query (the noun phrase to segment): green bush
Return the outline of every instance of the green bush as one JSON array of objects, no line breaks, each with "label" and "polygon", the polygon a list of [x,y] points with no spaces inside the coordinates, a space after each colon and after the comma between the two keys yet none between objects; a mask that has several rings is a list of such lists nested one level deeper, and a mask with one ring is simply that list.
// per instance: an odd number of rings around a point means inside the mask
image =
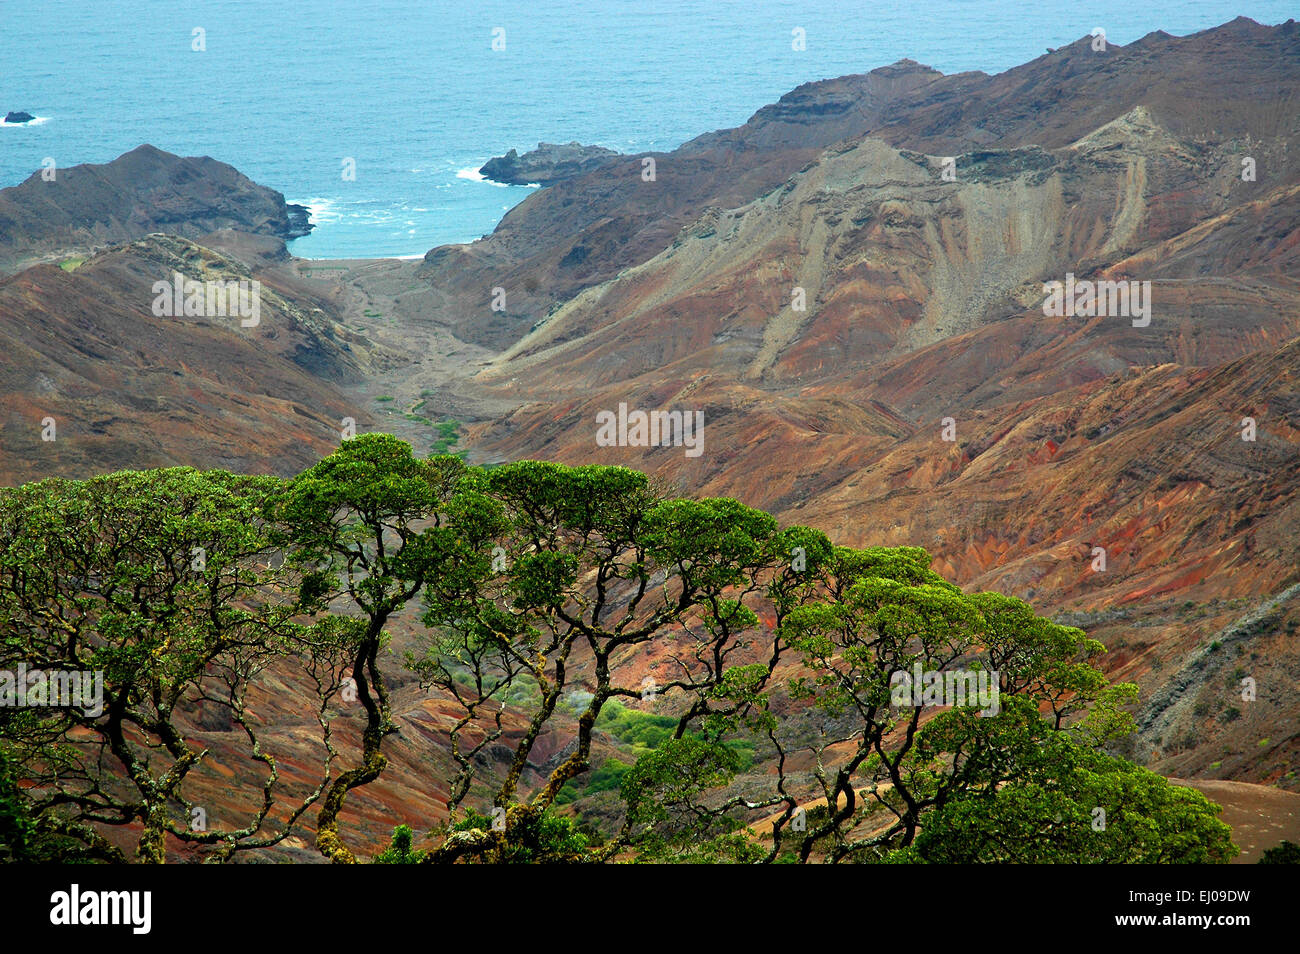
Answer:
[{"label": "green bush", "polygon": [[1300,845],[1285,840],[1278,845],[1265,850],[1259,862],[1261,864],[1300,864]]},{"label": "green bush", "polygon": [[372,863],[381,864],[418,864],[423,858],[426,852],[412,850],[413,833],[410,827],[406,825],[399,825],[394,830],[390,845],[386,850],[375,856]]}]

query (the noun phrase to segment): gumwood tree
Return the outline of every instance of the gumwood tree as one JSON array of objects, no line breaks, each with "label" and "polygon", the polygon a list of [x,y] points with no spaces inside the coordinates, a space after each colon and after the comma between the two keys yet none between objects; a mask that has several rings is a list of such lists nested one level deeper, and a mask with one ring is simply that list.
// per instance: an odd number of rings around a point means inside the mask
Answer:
[{"label": "gumwood tree", "polygon": [[1117,864],[1226,863],[1237,854],[1228,826],[1216,817],[1219,808],[1193,788],[1175,785],[1159,775],[1079,743],[1067,732],[1047,731],[1037,746],[1024,747],[1016,763],[1016,777],[1003,784],[974,787],[930,814],[912,845],[891,855],[888,860],[912,863],[1101,863]]},{"label": "gumwood tree", "polygon": [[[1224,860],[1234,851],[1212,803],[1105,752],[1132,727],[1133,686],[1109,684],[1096,665],[1104,648],[1081,631],[1040,617],[1020,599],[965,591],[940,578],[920,548],[847,548],[729,499],[677,500],[635,470],[526,461],[484,470],[447,456],[418,460],[400,439],[365,434],[291,481],[179,469],[40,483],[0,492],[0,679],[14,667],[104,673],[103,710],[47,705],[0,709],[0,853],[16,858],[121,858],[104,829],[138,825],[140,859],[164,861],[170,840],[216,860],[280,843],[314,805],[318,850],[335,863],[357,860],[339,833],[348,794],[380,777],[395,724],[384,667],[389,625],[419,597],[427,639],[405,662],[458,713],[447,724],[450,816],[420,848],[405,825],[377,860],[392,863],[645,860],[812,861]],[[592,763],[603,718],[652,717],[653,743],[620,778],[624,815],[593,839],[560,810]],[[209,755],[195,728],[215,714],[244,742],[245,757],[260,767],[261,783],[240,823],[202,831],[187,824]],[[305,787],[285,785],[250,701],[270,680],[307,688],[320,729],[321,777]],[[900,673],[984,675],[997,702],[895,696]],[[362,710],[360,744],[342,753],[331,715],[346,680]]]},{"label": "gumwood tree", "polygon": [[[101,688],[63,706],[50,692],[25,707],[0,709],[0,739],[15,769],[27,782],[28,811],[41,829],[76,838],[102,856],[114,851],[98,833],[103,826],[139,825],[138,858],[152,863],[165,860],[168,837],[219,858],[281,842],[324,788],[285,796],[275,758],[263,747],[246,698],[265,667],[287,664],[317,680],[322,710],[338,669],[338,629],[298,623],[276,562],[266,511],[279,486],[279,480],[176,468],[105,476],[86,481],[47,480],[0,493],[0,670],[57,673],[60,680],[82,679]],[[191,782],[209,753],[197,735],[203,718],[219,720],[244,738],[244,756],[263,771],[262,783],[240,825],[193,825]]]},{"label": "gumwood tree", "polygon": [[[339,836],[339,819],[349,792],[378,778],[387,764],[382,741],[394,731],[387,681],[379,663],[390,619],[441,573],[454,573],[479,544],[463,535],[472,522],[467,518],[450,527],[448,516],[462,508],[458,494],[465,477],[465,465],[456,457],[416,458],[407,443],[386,434],[367,434],[345,441],[336,451],[291,481],[275,513],[291,543],[290,563],[305,570],[300,596],[302,608],[318,612],[335,607],[334,617],[357,621],[349,665],[350,683],[365,714],[359,761],[332,780],[317,815],[317,849],[333,862],[352,863],[356,857]],[[472,509],[476,498],[464,505]]]},{"label": "gumwood tree", "polygon": [[[1094,663],[1105,649],[1081,631],[1040,618],[1021,600],[990,593],[966,594],[931,571],[929,556],[918,548],[835,549],[809,567],[806,585],[787,588],[773,599],[786,607],[774,637],[789,648],[779,681],[771,678],[752,710],[783,714],[760,725],[770,745],[765,755],[776,768],[773,790],[784,808],[770,823],[770,847],[761,859],[881,861],[912,844],[933,818],[957,818],[955,804],[1046,807],[1046,792],[1063,790],[1057,778],[1086,761],[1097,777],[1093,788],[1075,795],[1079,805],[1102,789],[1144,794],[1118,815],[1124,825],[1146,808],[1171,805],[1198,847],[1170,850],[1220,860],[1224,827],[1214,819],[1213,806],[1179,791],[1164,799],[1159,776],[1104,755],[1099,749],[1131,730],[1133,721],[1123,707],[1135,697],[1135,686],[1109,684]],[[719,736],[700,744],[665,749],[643,758],[623,782],[628,817],[646,824],[637,841],[658,858],[699,858],[705,840],[734,847],[738,820],[753,819],[752,808],[773,802],[747,788],[740,798]],[[905,703],[894,696],[898,673],[984,673],[997,691],[998,706]],[[1113,831],[1107,843],[1079,841],[1098,853],[1135,843],[1155,861],[1154,847],[1171,829],[1127,840]],[[1073,764],[1049,753],[1077,753]]]},{"label": "gumwood tree", "polygon": [[[461,769],[450,791],[453,810],[469,794],[479,771],[473,756],[503,735],[502,710],[511,692],[526,690],[532,701],[504,776],[485,785],[498,824],[452,824],[424,860],[500,859],[512,853],[519,839],[544,830],[545,816],[566,783],[589,769],[594,726],[608,701],[622,698],[640,705],[677,705],[683,713],[682,725],[732,711],[742,704],[728,698],[728,683],[739,684],[732,660],[748,661],[757,649],[747,637],[757,619],[746,604],[762,597],[766,576],[789,563],[789,543],[770,516],[726,498],[694,501],[665,498],[643,474],[628,469],[526,461],[495,468],[476,479],[480,492],[499,507],[506,523],[461,572],[429,581],[424,620],[436,636],[413,667],[461,706],[465,715],[452,728],[452,748]],[[572,732],[572,741],[556,765],[520,791],[537,742],[547,730]],[[671,663],[660,677],[633,677],[628,662],[652,647]],[[608,856],[617,842],[591,853]]]},{"label": "gumwood tree", "polygon": [[[1087,707],[1095,712],[1087,723],[1100,743],[1129,727],[1119,705],[1134,696],[1134,686],[1110,687],[1093,663],[1105,649],[1081,631],[1040,618],[1020,600],[992,593],[968,594],[932,573],[925,551],[907,547],[899,551],[869,550],[843,556],[856,579],[835,598],[799,607],[787,620],[787,636],[801,655],[802,672],[792,680],[791,691],[825,717],[849,716],[834,766],[819,764],[816,775],[829,815],[799,838],[799,857],[806,860],[817,840],[828,839],[833,861],[850,853],[911,844],[924,813],[968,789],[998,785],[1015,775],[1017,747],[1034,741],[1024,736],[1024,721],[1036,726],[1040,708],[1053,730]],[[998,697],[997,711],[976,712],[979,706],[959,706],[941,711],[918,704],[898,706],[893,697],[896,674],[918,671],[926,673],[984,673]],[[851,839],[849,834],[866,810],[886,810],[893,822],[871,837]]]}]

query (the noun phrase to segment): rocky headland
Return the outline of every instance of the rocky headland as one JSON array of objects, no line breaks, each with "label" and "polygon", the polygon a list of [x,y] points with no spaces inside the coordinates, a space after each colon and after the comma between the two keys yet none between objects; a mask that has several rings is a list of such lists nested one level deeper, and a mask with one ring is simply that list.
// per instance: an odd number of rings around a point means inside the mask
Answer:
[{"label": "rocky headland", "polygon": [[255,183],[229,165],[207,157],[180,157],[145,144],[107,163],[40,170],[19,185],[0,190],[0,275],[12,273],[27,264],[57,259],[162,232],[193,239],[219,229],[232,229],[287,240],[305,235],[312,229],[305,207],[286,203],[282,193]]},{"label": "rocky headland", "polygon": [[595,170],[619,155],[616,151],[593,145],[584,145],[574,141],[566,144],[539,143],[538,147],[521,155],[514,149],[499,157],[492,158],[480,168],[479,173],[490,180],[506,184],[545,186]]}]

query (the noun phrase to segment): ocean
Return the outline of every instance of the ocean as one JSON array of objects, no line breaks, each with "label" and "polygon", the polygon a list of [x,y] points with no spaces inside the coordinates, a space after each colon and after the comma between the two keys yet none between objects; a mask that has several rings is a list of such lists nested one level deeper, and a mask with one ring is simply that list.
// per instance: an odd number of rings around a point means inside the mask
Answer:
[{"label": "ocean", "polygon": [[[469,241],[490,231],[532,189],[483,182],[475,170],[490,157],[546,141],[593,143],[625,152],[668,150],[705,131],[743,123],[753,112],[803,82],[864,71],[908,57],[943,71],[1000,72],[1102,27],[1112,42],[1127,43],[1157,29],[1185,35],[1244,15],[1273,25],[1295,14],[1294,0],[1106,0],[1090,3],[914,0],[904,3],[833,3],[798,0],[581,0],[506,2],[227,0],[0,0],[0,113],[23,109],[39,118],[26,126],[0,126],[0,187],[19,183],[51,156],[59,166],[109,160],[144,142],[181,155],[210,155],[311,208],[317,228],[290,248],[303,258],[417,256],[440,244]],[[347,159],[354,163],[355,178],[345,178]]]}]

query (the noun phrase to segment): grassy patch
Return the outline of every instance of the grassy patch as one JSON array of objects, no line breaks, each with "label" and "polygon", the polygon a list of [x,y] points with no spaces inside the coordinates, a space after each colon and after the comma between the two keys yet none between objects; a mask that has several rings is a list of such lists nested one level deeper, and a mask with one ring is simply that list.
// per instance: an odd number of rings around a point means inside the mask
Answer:
[{"label": "grassy patch", "polygon": [[414,407],[412,412],[405,413],[404,417],[411,422],[436,429],[437,435],[433,442],[430,453],[434,455],[455,454],[464,459],[469,451],[454,451],[454,447],[459,441],[460,422],[452,418],[435,421],[413,412],[424,406],[426,401],[422,400]]},{"label": "grassy patch", "polygon": [[568,805],[580,798],[606,791],[617,790],[621,785],[624,776],[632,766],[616,758],[610,757],[600,767],[585,774],[580,785],[577,780],[571,780],[566,783],[556,797],[556,805]]},{"label": "grassy patch", "polygon": [[[557,796],[557,804],[569,804],[580,798],[599,793],[618,789],[624,776],[637,760],[672,739],[678,721],[676,717],[654,714],[626,707],[614,699],[604,705],[594,727],[628,747],[633,758],[630,763],[611,756],[598,767],[566,783]],[[754,753],[753,744],[745,740],[734,740],[725,745],[739,756],[742,769],[753,765]]]},{"label": "grassy patch", "polygon": [[60,262],[58,267],[67,272],[71,272],[82,265],[87,260],[83,257],[71,257]]},{"label": "grassy patch", "polygon": [[633,755],[639,756],[653,750],[671,738],[678,720],[670,716],[656,715],[629,708],[614,700],[605,703],[595,724],[595,728],[633,747]]},{"label": "grassy patch", "polygon": [[460,422],[452,418],[448,418],[431,424],[438,430],[438,435],[430,452],[437,455],[452,453],[452,449],[459,441]]}]

